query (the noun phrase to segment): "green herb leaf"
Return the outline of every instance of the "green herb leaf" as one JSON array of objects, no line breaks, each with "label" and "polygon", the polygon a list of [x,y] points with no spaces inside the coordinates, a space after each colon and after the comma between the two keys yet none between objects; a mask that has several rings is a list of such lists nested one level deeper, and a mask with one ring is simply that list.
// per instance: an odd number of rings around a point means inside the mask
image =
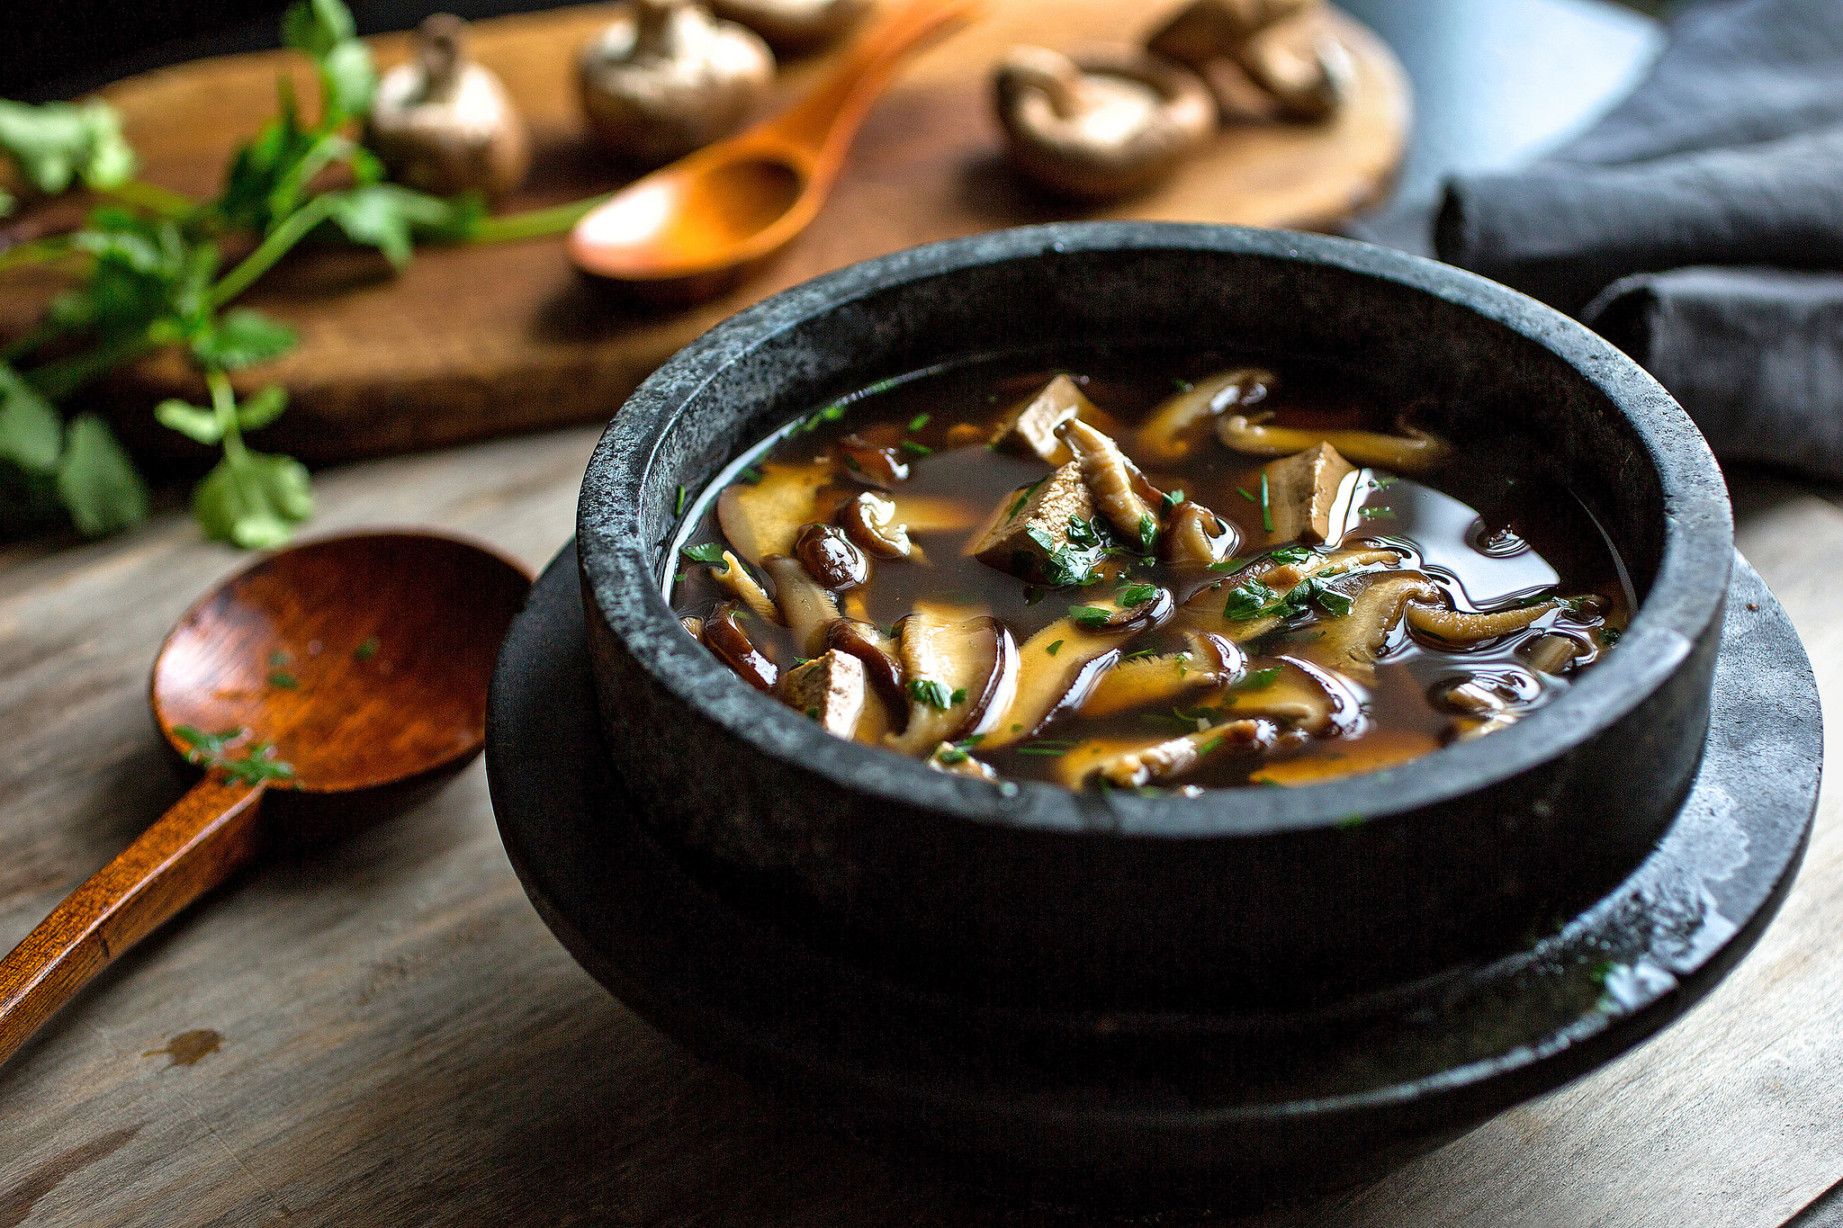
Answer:
[{"label": "green herb leaf", "polygon": [[911,697],[915,702],[944,710],[948,709],[956,702],[953,696],[943,684],[937,681],[926,679],[913,679],[908,682],[907,689]]},{"label": "green herb leaf", "polygon": [[952,692],[951,699],[951,705],[957,705],[966,701],[968,693],[967,688],[957,688]]},{"label": "green herb leaf", "polygon": [[674,510],[674,517],[682,516],[684,510],[686,499],[686,487],[681,484],[676,487]]},{"label": "green herb leaf", "polygon": [[202,366],[234,370],[273,360],[293,349],[298,339],[296,331],[290,326],[249,308],[233,308],[224,312],[200,335],[192,341],[192,351]]},{"label": "green herb leaf", "polygon": [[298,677],[291,672],[282,670],[278,670],[270,673],[267,678],[268,683],[272,686],[283,689],[297,689],[299,685]]},{"label": "green herb leaf", "polygon": [[1091,606],[1072,606],[1069,610],[1069,617],[1080,626],[1091,630],[1105,625],[1113,612],[1103,608]]},{"label": "green herb leaf", "polygon": [[381,646],[379,638],[375,635],[369,637],[358,645],[352,652],[353,659],[360,662],[367,661],[375,657],[379,651]]},{"label": "green herb leaf", "polygon": [[919,458],[933,455],[933,449],[916,441],[910,440],[903,440],[900,445],[900,449],[905,453]]},{"label": "green herb leaf", "polygon": [[1618,628],[1607,626],[1598,629],[1599,638],[1609,646],[1618,643],[1623,634]]},{"label": "green herb leaf", "polygon": [[696,562],[713,565],[722,565],[725,547],[720,543],[707,542],[683,548],[680,553]]},{"label": "green herb leaf", "polygon": [[238,461],[227,455],[195,489],[192,499],[192,512],[208,536],[247,549],[268,549],[287,541],[295,526],[312,515],[314,507],[310,476],[303,465],[289,457],[246,451]]},{"label": "green herb leaf", "polygon": [[65,445],[56,471],[56,490],[78,531],[89,537],[103,536],[138,524],[147,518],[149,501],[147,489],[129,457],[103,419],[85,413],[72,421],[66,430]]},{"label": "green herb leaf", "polygon": [[1229,591],[1223,613],[1224,618],[1233,621],[1248,621],[1260,616],[1278,599],[1278,594],[1270,587],[1258,579],[1250,579]]},{"label": "green herb leaf", "polygon": [[1159,591],[1157,587],[1151,584],[1139,583],[1127,587],[1122,593],[1119,600],[1122,607],[1131,608],[1152,600]]},{"label": "green herb leaf", "polygon": [[290,763],[277,759],[275,749],[269,742],[253,743],[244,757],[236,760],[220,760],[214,765],[222,769],[229,780],[252,786],[268,781],[287,780],[295,777],[295,769]]},{"label": "green herb leaf", "polygon": [[1248,671],[1227,689],[1237,692],[1262,689],[1273,684],[1281,674],[1282,667],[1274,666]]},{"label": "green herb leaf", "polygon": [[116,188],[135,173],[136,159],[122,134],[118,117],[111,106],[98,100],[81,103],[54,102],[35,106],[0,99],[0,148],[13,162],[25,180],[40,192],[53,195],[66,191],[78,179],[95,188]]},{"label": "green herb leaf", "polygon": [[745,484],[753,485],[758,484],[763,480],[764,474],[758,469],[752,466],[746,466],[738,472],[738,479]]},{"label": "green herb leaf", "polygon": [[369,110],[377,82],[377,75],[368,46],[355,39],[346,39],[336,44],[320,59],[320,77],[323,94],[322,127],[334,126],[348,117],[364,115]]},{"label": "green herb leaf", "polygon": [[50,474],[56,471],[64,443],[64,428],[61,418],[51,404],[9,366],[0,363],[0,457],[30,473]]},{"label": "green herb leaf", "polygon": [[1263,529],[1270,534],[1274,529],[1271,504],[1269,480],[1267,473],[1263,468],[1260,480],[1260,504],[1262,515]]},{"label": "green herb leaf", "polygon": [[1367,505],[1359,508],[1359,515],[1366,519],[1393,519],[1397,516],[1391,508]]},{"label": "green herb leaf", "polygon": [[1175,489],[1164,494],[1161,515],[1168,516],[1178,506],[1183,503],[1186,497],[1183,489]]},{"label": "green herb leaf", "polygon": [[1259,501],[1256,495],[1241,487],[1236,487],[1235,492],[1250,503],[1255,503]]},{"label": "green herb leaf", "polygon": [[280,416],[287,406],[288,396],[285,388],[278,384],[269,384],[243,400],[237,407],[236,415],[240,431],[255,431],[267,426]]},{"label": "green herb leaf", "polygon": [[1149,513],[1142,515],[1138,524],[1138,532],[1141,549],[1146,553],[1150,553],[1156,539],[1158,528],[1156,519]]},{"label": "green herb leaf", "polygon": [[1295,544],[1280,547],[1268,552],[1266,558],[1276,563],[1285,564],[1304,562],[1315,557],[1317,552],[1309,546]]},{"label": "green herb leaf", "polygon": [[1045,649],[1046,655],[1055,656],[1066,641],[1059,639],[1047,645]]},{"label": "green herb leaf", "polygon": [[355,24],[349,11],[340,0],[299,0],[285,11],[282,26],[282,40],[285,46],[299,50],[317,59],[323,58],[341,41],[353,39],[356,33]]},{"label": "green herb leaf", "polygon": [[331,221],[354,243],[377,248],[398,269],[411,257],[413,234],[420,230],[443,234],[456,224],[456,204],[388,182],[329,193],[325,197]]},{"label": "green herb leaf", "polygon": [[186,754],[187,760],[195,764],[203,763],[220,755],[228,744],[243,736],[247,732],[242,728],[230,728],[214,734],[204,732],[190,725],[174,726],[174,735],[188,743],[191,748]]},{"label": "green herb leaf", "polygon": [[920,431],[931,421],[931,414],[923,412],[917,415],[908,422],[906,430],[912,433]]},{"label": "green herb leaf", "polygon": [[1015,518],[1038,488],[1049,479],[1043,478],[1020,489],[1014,501],[1010,506],[1006,514],[1007,519]]},{"label": "green herb leaf", "polygon": [[937,752],[936,757],[938,762],[948,765],[955,765],[965,762],[969,757],[965,751],[950,746]]}]

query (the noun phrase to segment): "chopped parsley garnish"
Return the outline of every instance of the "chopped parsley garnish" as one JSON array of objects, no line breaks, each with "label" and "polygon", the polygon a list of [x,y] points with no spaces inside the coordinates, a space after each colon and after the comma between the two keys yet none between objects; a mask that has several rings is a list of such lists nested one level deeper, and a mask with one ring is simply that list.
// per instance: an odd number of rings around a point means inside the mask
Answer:
[{"label": "chopped parsley garnish", "polygon": [[1266,556],[1271,561],[1282,564],[1289,564],[1303,562],[1313,558],[1317,552],[1309,546],[1295,544],[1280,547],[1269,552]]},{"label": "chopped parsley garnish", "polygon": [[361,642],[352,652],[353,659],[360,662],[369,660],[376,656],[381,646],[379,638],[374,635]]},{"label": "chopped parsley garnish", "polygon": [[1151,657],[1156,654],[1156,649],[1148,648],[1126,654],[1119,659],[1122,661],[1127,661]]},{"label": "chopped parsley garnish", "polygon": [[752,485],[758,484],[764,479],[761,471],[753,466],[745,466],[738,474],[739,481]]},{"label": "chopped parsley garnish", "polygon": [[1373,483],[1376,489],[1387,489],[1395,484],[1400,479],[1391,475],[1376,475]]},{"label": "chopped parsley garnish", "polygon": [[840,403],[835,403],[822,409],[819,413],[819,417],[826,421],[835,421],[841,418],[845,411],[844,405]]},{"label": "chopped parsley garnish", "polygon": [[1138,525],[1138,532],[1140,544],[1143,551],[1148,553],[1152,550],[1157,534],[1157,520],[1149,512],[1141,516]]},{"label": "chopped parsley garnish", "polygon": [[1017,754],[1060,756],[1066,754],[1076,746],[1074,742],[1058,739],[1042,739],[1016,748]]},{"label": "chopped parsley garnish", "polygon": [[292,690],[299,688],[299,679],[291,672],[283,670],[275,670],[269,674],[267,680],[270,685],[278,688]]},{"label": "chopped parsley garnish", "polygon": [[929,456],[933,454],[933,449],[914,440],[903,440],[900,445],[901,451],[918,458]]},{"label": "chopped parsley garnish", "polygon": [[1069,610],[1069,617],[1080,626],[1090,629],[1096,629],[1105,625],[1111,616],[1112,612],[1103,608],[1091,606],[1072,606]]},{"label": "chopped parsley garnish", "polygon": [[1258,579],[1250,579],[1229,592],[1223,613],[1224,618],[1234,621],[1248,621],[1260,616],[1279,596],[1273,589]]},{"label": "chopped parsley garnish", "polygon": [[685,486],[681,484],[676,487],[676,492],[674,513],[675,517],[682,516],[684,510],[687,494]]},{"label": "chopped parsley garnish", "polygon": [[1616,627],[1600,627],[1598,633],[1603,642],[1609,645],[1617,643],[1622,637],[1622,632]]},{"label": "chopped parsley garnish", "polygon": [[1256,495],[1241,487],[1235,487],[1236,493],[1249,502],[1254,503],[1259,501]]},{"label": "chopped parsley garnish", "polygon": [[1271,533],[1274,529],[1271,504],[1269,481],[1267,473],[1264,469],[1261,474],[1259,503],[1261,507],[1263,527],[1265,531]]},{"label": "chopped parsley garnish", "polygon": [[1359,509],[1359,515],[1366,519],[1396,519],[1395,513],[1391,508],[1374,506],[1364,506]]},{"label": "chopped parsley garnish", "polygon": [[1183,503],[1186,497],[1185,492],[1181,489],[1175,489],[1165,493],[1163,499],[1162,514],[1168,516],[1179,505]]},{"label": "chopped parsley garnish", "polygon": [[1023,508],[1030,498],[1043,483],[1049,479],[1046,477],[1019,490],[1016,498],[1006,513],[1007,519],[1015,518]]},{"label": "chopped parsley garnish", "polygon": [[1200,756],[1209,754],[1221,746],[1225,740],[1221,734],[1206,740],[1197,746],[1196,753]]},{"label": "chopped parsley garnish", "polygon": [[1249,671],[1228,688],[1232,691],[1248,691],[1262,689],[1273,684],[1282,672],[1282,666],[1273,666]]},{"label": "chopped parsley garnish", "polygon": [[251,743],[242,758],[232,759],[225,754],[228,744],[245,735],[247,731],[241,728],[227,729],[214,734],[207,734],[193,727],[182,725],[174,728],[174,734],[191,747],[186,754],[188,761],[208,769],[216,768],[222,770],[228,780],[252,786],[268,781],[291,779],[296,773],[292,765],[275,757],[275,749],[270,742]]},{"label": "chopped parsley garnish", "polygon": [[1054,657],[1066,641],[1059,639],[1048,644],[1045,649],[1046,654]]},{"label": "chopped parsley garnish", "polygon": [[1362,826],[1367,820],[1367,816],[1359,812],[1352,812],[1339,817],[1334,823],[1334,827],[1339,830],[1347,830]]},{"label": "chopped parsley garnish", "polygon": [[721,543],[708,542],[684,547],[680,553],[696,562],[712,565],[720,565],[723,561],[724,548]]},{"label": "chopped parsley garnish", "polygon": [[948,747],[937,752],[936,757],[939,763],[950,765],[955,765],[965,762],[969,757],[966,752],[955,747]]},{"label": "chopped parsley garnish", "polygon": [[951,692],[943,683],[928,679],[913,679],[907,685],[907,689],[912,699],[916,702],[940,709],[946,710],[965,696],[964,690]]},{"label": "chopped parsley garnish", "polygon": [[907,429],[911,433],[920,431],[931,421],[931,414],[925,412],[917,415],[908,422]]},{"label": "chopped parsley garnish", "polygon": [[1172,382],[1177,391],[1182,392],[1190,392],[1195,386],[1192,382],[1179,378],[1174,377]]},{"label": "chopped parsley garnish", "polygon": [[816,706],[812,707],[808,707],[805,711],[805,713],[810,719],[817,720],[820,718],[820,709]]},{"label": "chopped parsley garnish", "polygon": [[1121,595],[1120,602],[1123,607],[1131,608],[1145,603],[1152,600],[1160,590],[1156,586],[1144,583],[1139,583],[1127,587]]},{"label": "chopped parsley garnish", "polygon": [[1072,514],[1069,519],[1068,540],[1073,544],[1088,546],[1097,546],[1103,544],[1102,533],[1093,520],[1085,520]]}]

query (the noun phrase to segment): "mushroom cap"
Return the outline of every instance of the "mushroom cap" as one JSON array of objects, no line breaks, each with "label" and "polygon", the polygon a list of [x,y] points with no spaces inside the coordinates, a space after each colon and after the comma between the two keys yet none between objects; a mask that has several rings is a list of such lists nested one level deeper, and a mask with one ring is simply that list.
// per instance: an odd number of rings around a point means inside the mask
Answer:
[{"label": "mushroom cap", "polygon": [[797,54],[815,50],[832,42],[869,10],[874,0],[710,0],[710,7],[718,17],[745,25],[757,33],[778,53]]},{"label": "mushroom cap", "polygon": [[1015,164],[1028,176],[1047,187],[1082,199],[1107,199],[1138,191],[1170,173],[1183,158],[1206,141],[1216,128],[1216,106],[1205,85],[1195,74],[1134,47],[1088,47],[1065,60],[1080,71],[1079,99],[1071,114],[1062,114],[1044,86],[1045,71],[1054,71],[1053,53],[1039,48],[1017,48],[1000,63],[994,78],[995,107]]},{"label": "mushroom cap", "polygon": [[760,37],[744,26],[714,18],[698,4],[681,4],[643,14],[640,6],[631,5],[583,47],[578,62],[579,89],[589,125],[607,148],[643,164],[663,164],[736,130],[769,87],[774,74],[774,55]]},{"label": "mushroom cap", "polygon": [[[378,83],[367,123],[367,142],[399,183],[444,196],[475,189],[497,197],[517,187],[530,167],[531,151],[527,129],[498,77],[492,71],[465,58],[458,18],[438,23],[439,14],[424,23],[422,54],[383,73]],[[437,38],[444,42],[438,54],[429,44]]]}]

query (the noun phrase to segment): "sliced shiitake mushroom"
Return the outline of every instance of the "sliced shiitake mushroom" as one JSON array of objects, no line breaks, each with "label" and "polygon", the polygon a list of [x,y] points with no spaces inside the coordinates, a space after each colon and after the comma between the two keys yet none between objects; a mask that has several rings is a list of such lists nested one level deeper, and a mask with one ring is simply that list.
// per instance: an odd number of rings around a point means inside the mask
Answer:
[{"label": "sliced shiitake mushroom", "polygon": [[1160,542],[1160,552],[1169,562],[1182,567],[1209,567],[1232,556],[1240,542],[1239,532],[1233,524],[1202,505],[1186,499],[1169,512]]},{"label": "sliced shiitake mushroom", "polygon": [[795,554],[808,574],[829,591],[839,592],[860,586],[869,578],[869,565],[864,555],[841,529],[830,524],[812,523],[802,529],[795,542]]},{"label": "sliced shiitake mushroom", "polygon": [[778,667],[753,642],[739,620],[737,607],[732,603],[723,603],[704,622],[703,640],[715,655],[746,681],[765,693],[774,694],[779,676]]},{"label": "sliced shiitake mushroom", "polygon": [[749,563],[761,567],[766,556],[791,554],[802,526],[824,518],[817,493],[834,477],[832,461],[823,459],[803,465],[768,461],[757,466],[762,476],[758,482],[738,482],[723,489],[718,500],[718,522],[731,547]]},{"label": "sliced shiitake mushroom", "polygon": [[995,781],[999,779],[997,772],[987,764],[976,758],[966,750],[951,743],[944,741],[937,745],[926,761],[928,767],[944,773],[988,781]]},{"label": "sliced shiitake mushroom", "polygon": [[1352,740],[1339,739],[1313,743],[1301,754],[1264,765],[1249,778],[1253,783],[1268,785],[1302,786],[1398,766],[1438,749],[1440,744],[1432,735],[1419,731],[1376,727],[1361,738]]},{"label": "sliced shiitake mushroom", "polygon": [[828,648],[836,649],[858,658],[864,664],[870,683],[891,703],[901,704],[904,696],[904,672],[899,656],[899,644],[870,622],[849,618],[840,618],[827,626],[825,642]]},{"label": "sliced shiitake mushroom", "polygon": [[1351,603],[1347,614],[1321,619],[1322,636],[1305,646],[1304,655],[1325,667],[1365,683],[1373,677],[1375,661],[1386,646],[1391,633],[1402,620],[1409,602],[1438,602],[1440,590],[1425,576],[1417,572],[1380,572],[1373,576],[1340,583],[1351,585],[1362,583],[1361,590],[1349,595]]},{"label": "sliced shiitake mushroom", "polygon": [[836,445],[843,459],[845,469],[858,479],[885,489],[891,489],[909,478],[909,466],[898,458],[894,449],[877,445],[854,433],[842,437]]},{"label": "sliced shiitake mushroom", "polygon": [[1516,722],[1519,716],[1506,699],[1490,686],[1474,678],[1460,678],[1435,686],[1428,697],[1433,705],[1456,715],[1454,734],[1457,740],[1469,740],[1495,732]]},{"label": "sliced shiitake mushroom", "polygon": [[1438,605],[1415,602],[1409,605],[1406,612],[1407,621],[1414,630],[1453,644],[1473,644],[1521,631],[1551,612],[1569,603],[1556,598],[1521,607],[1485,613],[1463,612]]},{"label": "sliced shiitake mushroom", "polygon": [[1135,585],[1128,588],[1128,594],[1135,588],[1148,588],[1152,591],[1129,606],[1122,606],[1117,603],[1079,607],[1075,612],[1083,626],[1091,630],[1132,635],[1155,629],[1170,619],[1176,607],[1168,589],[1150,585]]},{"label": "sliced shiitake mushroom", "polygon": [[886,738],[887,746],[906,753],[921,754],[942,741],[952,741],[979,731],[993,709],[1008,707],[1016,684],[1018,653],[1010,632],[988,615],[967,613],[964,609],[923,602],[901,624],[900,652],[910,701],[908,722],[902,734]]},{"label": "sliced shiitake mushroom", "polygon": [[1119,660],[1101,676],[1081,705],[1082,716],[1097,717],[1140,708],[1166,705],[1199,688],[1219,686],[1241,670],[1245,657],[1237,646],[1223,637],[1190,632],[1191,647],[1186,651]]},{"label": "sliced shiitake mushroom", "polygon": [[1074,416],[1057,425],[1055,434],[1072,450],[1096,508],[1123,537],[1149,550],[1157,537],[1158,519],[1152,506],[1160,497],[1113,439]]},{"label": "sliced shiitake mushroom", "polygon": [[1163,402],[1135,434],[1136,451],[1150,463],[1178,463],[1194,451],[1201,428],[1212,419],[1234,408],[1251,406],[1263,399],[1276,380],[1272,372],[1256,368],[1236,368],[1206,377]]},{"label": "sliced shiitake mushroom", "polygon": [[1173,779],[1193,769],[1203,758],[1220,752],[1261,747],[1273,740],[1274,728],[1263,720],[1236,720],[1192,733],[1126,747],[1099,741],[1083,743],[1059,758],[1057,766],[1058,777],[1071,788],[1078,788],[1097,775],[1115,787],[1133,788]]},{"label": "sliced shiitake mushroom", "polygon": [[1400,437],[1362,430],[1320,430],[1274,426],[1256,422],[1238,413],[1218,419],[1217,437],[1230,449],[1250,455],[1288,456],[1328,442],[1344,457],[1357,464],[1377,466],[1406,473],[1424,473],[1438,466],[1452,454],[1451,445],[1433,434],[1402,424]]},{"label": "sliced shiitake mushroom", "polygon": [[[1328,552],[1305,550],[1299,558],[1287,553],[1285,563],[1271,554],[1256,560],[1222,580],[1198,590],[1180,608],[1176,617],[1181,625],[1197,630],[1219,633],[1240,644],[1258,639],[1279,625],[1282,617],[1277,611],[1300,583],[1311,577],[1328,578],[1371,567],[1394,567],[1401,557],[1389,549],[1359,546]],[[1241,598],[1249,594],[1267,603],[1260,606]]]},{"label": "sliced shiitake mushroom", "polygon": [[1530,647],[1527,658],[1530,668],[1540,673],[1558,675],[1564,673],[1577,657],[1588,655],[1591,650],[1574,637],[1563,634],[1550,634],[1541,637]]},{"label": "sliced shiitake mushroom", "polygon": [[704,620],[691,616],[685,616],[680,619],[681,626],[690,637],[696,640],[702,640]]},{"label": "sliced shiitake mushroom", "polygon": [[1080,707],[1097,681],[1116,659],[1120,645],[1135,632],[1099,627],[1088,627],[1072,618],[1062,618],[1037,631],[1020,649],[1016,693],[1007,710],[982,724],[982,749],[991,750],[1033,735],[1061,711]]},{"label": "sliced shiitake mushroom", "polygon": [[1295,656],[1282,656],[1282,666],[1267,668],[1276,671],[1258,685],[1245,685],[1232,689],[1226,709],[1231,715],[1268,718],[1316,736],[1353,737],[1366,726],[1361,699],[1341,676]]},{"label": "sliced shiitake mushroom", "polygon": [[925,559],[909,537],[907,526],[896,519],[896,504],[888,498],[871,492],[863,492],[841,505],[838,515],[839,522],[854,543],[874,557],[885,559],[909,559],[924,563]]},{"label": "sliced shiitake mushroom", "polygon": [[724,550],[721,565],[711,565],[711,576],[723,587],[743,602],[752,613],[765,620],[777,624],[784,621],[776,604],[732,552]]},{"label": "sliced shiitake mushroom", "polygon": [[832,593],[809,575],[797,559],[783,555],[770,555],[762,564],[775,585],[774,597],[784,622],[793,634],[798,652],[804,657],[816,657],[821,652],[827,628],[841,616]]}]

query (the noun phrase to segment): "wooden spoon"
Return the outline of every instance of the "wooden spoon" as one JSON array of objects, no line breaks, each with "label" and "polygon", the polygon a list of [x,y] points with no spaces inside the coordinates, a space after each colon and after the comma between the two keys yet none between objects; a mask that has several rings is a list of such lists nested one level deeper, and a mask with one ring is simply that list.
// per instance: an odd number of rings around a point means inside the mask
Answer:
[{"label": "wooden spoon", "polygon": [[0,963],[0,1063],[106,964],[270,847],[300,843],[301,817],[315,806],[269,807],[278,817],[264,819],[262,798],[278,789],[341,797],[321,804],[345,822],[325,825],[327,833],[345,827],[388,787],[437,776],[470,760],[482,747],[488,682],[503,635],[523,602],[531,581],[520,567],[471,543],[423,533],[350,535],[309,543],[263,558],[200,600],[168,635],[154,666],[150,693],[156,722],[173,749],[208,766],[205,777],[135,842],[74,892]]},{"label": "wooden spoon", "polygon": [[905,56],[933,38],[963,24],[982,10],[981,0],[913,0],[863,37],[842,65],[806,99],[783,115],[695,152],[628,185],[576,223],[568,243],[571,257],[586,273],[647,286],[652,292],[679,299],[707,297],[729,286],[745,270],[781,249],[812,222],[836,180],[854,135]]}]

